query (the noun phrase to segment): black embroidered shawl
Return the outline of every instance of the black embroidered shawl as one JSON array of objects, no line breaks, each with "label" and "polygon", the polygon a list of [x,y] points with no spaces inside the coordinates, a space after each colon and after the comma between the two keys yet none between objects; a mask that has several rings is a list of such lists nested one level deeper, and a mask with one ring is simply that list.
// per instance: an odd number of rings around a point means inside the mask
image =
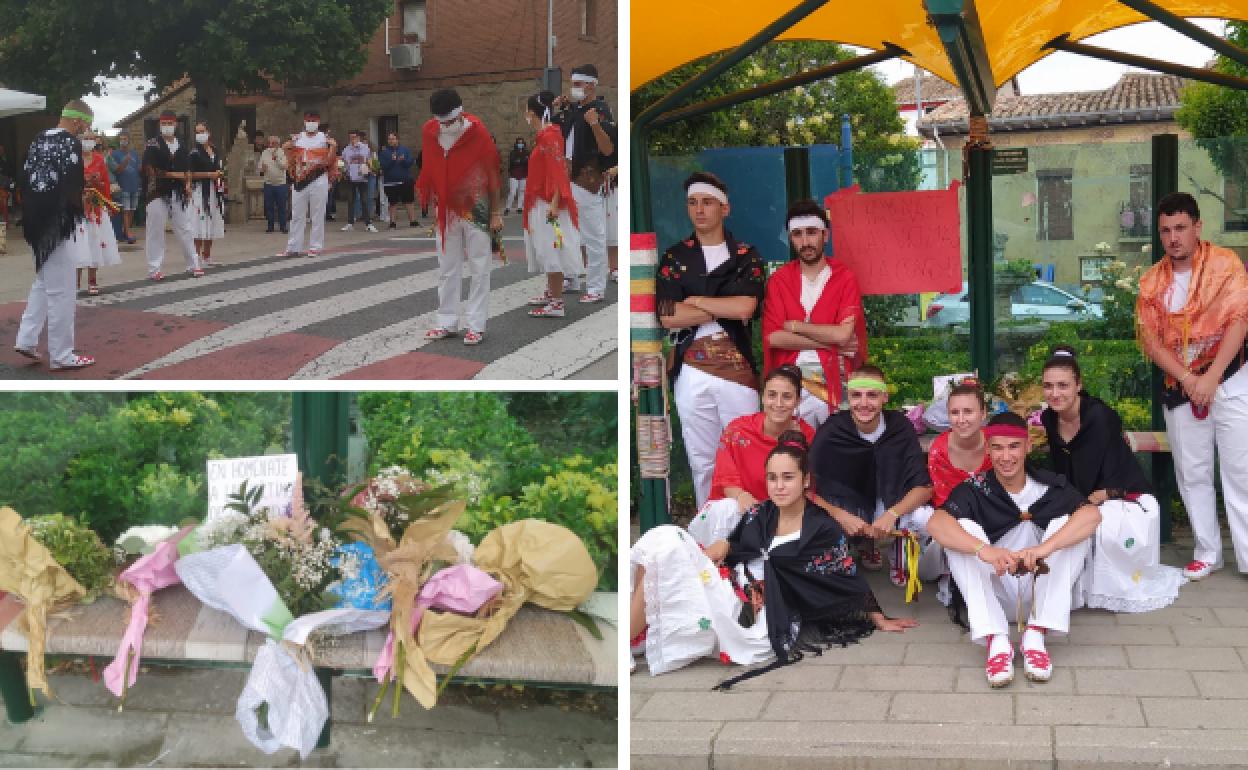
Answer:
[{"label": "black embroidered shawl", "polygon": [[747,510],[729,539],[730,551],[726,560],[728,564],[746,563],[761,556],[764,560],[763,582],[769,638],[777,659],[774,663],[727,680],[715,689],[727,689],[740,681],[800,660],[805,652],[819,653],[832,646],[845,646],[871,634],[875,628],[867,613],[880,610],[866,579],[857,570],[844,530],[820,508],[808,504],[804,514],[800,536],[796,541],[782,544],[764,556],[764,548],[771,543],[778,523],[779,509],[769,499]]},{"label": "black embroidered shawl", "polygon": [[810,462],[817,492],[826,501],[868,521],[873,520],[878,498],[887,507],[895,505],[914,487],[931,486],[926,458],[919,444],[912,423],[899,411],[885,410],[880,414],[885,426],[884,434],[874,442],[862,438],[849,410],[842,410],[833,414],[820,426],[811,444]]},{"label": "black embroidered shawl", "polygon": [[[566,143],[571,136],[572,146],[572,155],[570,162],[569,177],[575,179],[583,167],[591,165],[601,171],[606,171],[617,164],[618,152],[617,133],[612,114],[606,101],[600,97],[588,103],[572,105],[555,116],[554,121],[560,128]],[[584,119],[584,113],[592,108],[596,110],[601,127],[611,140],[616,152],[607,155],[598,151],[596,138],[591,127]]]},{"label": "black embroidered shawl", "polygon": [[1113,497],[1128,493],[1152,494],[1152,488],[1122,435],[1121,419],[1113,409],[1102,401],[1084,391],[1080,393],[1080,427],[1075,436],[1067,443],[1060,435],[1057,414],[1047,407],[1040,416],[1046,431],[1052,468],[1055,472],[1064,476],[1085,496],[1099,489],[1110,490]]},{"label": "black embroidered shawl", "polygon": [[84,168],[80,141],[62,128],[40,133],[32,142],[27,155],[22,174],[23,229],[25,238],[32,248],[36,272],[40,270],[51,254],[64,240],[73,236],[76,226],[84,219]]},{"label": "black embroidered shawl", "polygon": [[[196,144],[189,154],[189,164],[191,172],[213,172],[221,170],[222,166],[220,153],[210,156],[203,145]],[[224,214],[223,202],[222,197],[216,192],[216,180],[210,179],[201,179],[193,181],[193,192],[200,195],[205,211],[210,206],[215,205]]]},{"label": "black embroidered shawl", "polygon": [[[675,304],[691,296],[721,297],[734,296],[748,296],[756,298],[760,311],[764,293],[765,273],[762,257],[752,245],[735,241],[730,232],[724,231],[730,258],[708,274],[702,248],[695,233],[668,248],[659,262],[656,277],[656,310],[660,317],[671,314]],[[755,364],[748,321],[720,318],[718,322],[754,370]],[[675,347],[674,361],[669,375],[673,382],[681,370],[684,354],[695,338],[690,330]]]},{"label": "black embroidered shawl", "polygon": [[142,164],[147,180],[147,194],[144,199],[149,203],[161,197],[167,201],[175,198],[184,207],[189,204],[189,198],[184,195],[185,185],[183,180],[158,177],[151,172],[157,170],[183,172],[190,170],[189,150],[186,142],[180,142],[176,152],[171,152],[167,143],[163,137],[158,137],[149,141],[143,155]]},{"label": "black embroidered shawl", "polygon": [[[994,471],[990,470],[971,476],[953,489],[942,508],[957,519],[968,518],[980,524],[993,544],[1022,521],[1024,514],[1002,486]],[[1046,528],[1053,520],[1072,513],[1086,502],[1086,497],[1071,485],[1065,477],[1049,471],[1028,466],[1025,470],[1026,474],[1037,482],[1047,485],[1048,489],[1026,512],[1031,522],[1042,529]]]}]

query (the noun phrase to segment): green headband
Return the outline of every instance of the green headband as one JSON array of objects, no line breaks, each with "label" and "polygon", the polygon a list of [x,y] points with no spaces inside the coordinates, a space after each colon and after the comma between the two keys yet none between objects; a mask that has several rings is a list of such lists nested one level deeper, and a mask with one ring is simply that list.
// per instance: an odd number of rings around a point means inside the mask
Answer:
[{"label": "green headband", "polygon": [[67,118],[82,119],[80,120],[91,121],[94,116],[74,109],[64,108],[62,112],[61,116]]},{"label": "green headband", "polygon": [[887,385],[881,380],[869,377],[856,377],[848,380],[847,387],[854,389],[865,389],[876,390],[887,393]]}]

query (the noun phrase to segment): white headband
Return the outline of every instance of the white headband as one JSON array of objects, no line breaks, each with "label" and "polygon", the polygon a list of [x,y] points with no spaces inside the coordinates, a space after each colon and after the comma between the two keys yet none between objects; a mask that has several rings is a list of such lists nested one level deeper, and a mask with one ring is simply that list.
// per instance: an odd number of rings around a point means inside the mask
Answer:
[{"label": "white headband", "polygon": [[727,195],[720,189],[710,184],[703,182],[696,182],[687,187],[687,197],[697,194],[705,194],[715,198],[723,204],[727,206],[728,202]]},{"label": "white headband", "polygon": [[463,108],[462,105],[453,109],[444,115],[436,115],[435,118],[441,122],[448,122],[460,116],[463,112]]},{"label": "white headband", "polygon": [[1057,350],[1052,353],[1052,357],[1057,357],[1062,356],[1074,358],[1076,355],[1068,350],[1062,349],[1061,350]]},{"label": "white headband", "polygon": [[589,75],[579,74],[572,74],[569,80],[573,83],[587,83],[596,84],[598,83],[598,79]]},{"label": "white headband", "polygon": [[795,230],[809,228],[816,228],[822,230],[827,230],[826,225],[821,218],[811,215],[805,215],[803,216],[795,216],[788,221],[788,230],[791,232]]}]

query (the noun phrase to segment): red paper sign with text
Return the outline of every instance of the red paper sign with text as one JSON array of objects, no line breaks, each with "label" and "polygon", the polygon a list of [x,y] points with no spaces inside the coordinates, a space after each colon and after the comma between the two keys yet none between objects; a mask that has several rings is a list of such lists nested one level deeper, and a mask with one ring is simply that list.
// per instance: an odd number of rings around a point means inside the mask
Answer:
[{"label": "red paper sign with text", "polygon": [[834,256],[853,271],[863,295],[959,291],[962,283],[958,184],[955,180],[948,190],[875,193],[860,193],[857,185],[826,195],[824,202],[831,224],[831,239]]}]

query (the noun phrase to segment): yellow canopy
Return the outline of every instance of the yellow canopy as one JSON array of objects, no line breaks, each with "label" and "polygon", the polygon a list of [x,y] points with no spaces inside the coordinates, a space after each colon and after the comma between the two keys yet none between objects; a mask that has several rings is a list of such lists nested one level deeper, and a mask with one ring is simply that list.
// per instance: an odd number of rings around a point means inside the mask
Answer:
[{"label": "yellow canopy", "polygon": [[[709,54],[734,48],[797,4],[791,0],[772,2],[753,0],[631,0],[631,88],[637,88],[679,66]],[[1114,0],[976,0],[975,4],[984,36],[993,76],[999,86],[1051,52],[1040,47],[1064,32],[1073,41],[1149,19]],[[952,83],[957,82],[935,28],[929,25],[922,0],[893,0],[861,4],[831,1],[779,36],[779,40],[822,40],[878,50],[888,41],[911,52],[905,59]],[[1248,19],[1248,0],[1156,0],[1158,5],[1175,14],[1187,17]],[[1152,57],[1167,60],[1166,50],[1158,50]]]}]

